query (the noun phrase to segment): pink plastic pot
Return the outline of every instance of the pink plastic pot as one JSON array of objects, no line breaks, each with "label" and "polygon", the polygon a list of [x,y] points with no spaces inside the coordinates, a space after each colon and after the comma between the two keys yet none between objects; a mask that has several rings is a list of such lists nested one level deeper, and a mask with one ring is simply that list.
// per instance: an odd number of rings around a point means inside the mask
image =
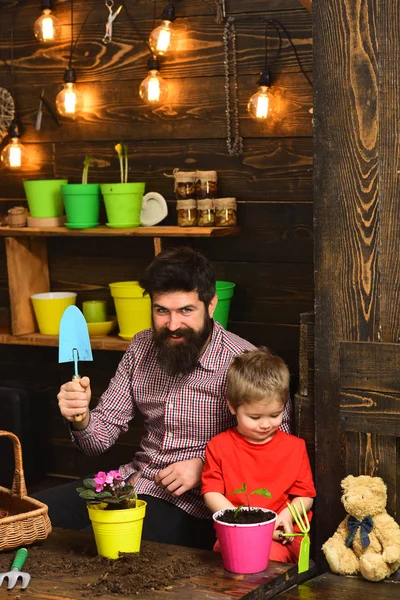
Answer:
[{"label": "pink plastic pot", "polygon": [[[219,541],[224,568],[228,571],[241,574],[261,572],[267,568],[272,540],[277,514],[271,510],[275,516],[269,521],[261,523],[247,525],[243,524],[229,524],[218,521],[218,518],[224,511],[215,512],[213,516],[215,529]],[[263,508],[251,507],[250,510],[262,510],[267,513],[269,511]],[[249,510],[247,507],[241,510]]]}]

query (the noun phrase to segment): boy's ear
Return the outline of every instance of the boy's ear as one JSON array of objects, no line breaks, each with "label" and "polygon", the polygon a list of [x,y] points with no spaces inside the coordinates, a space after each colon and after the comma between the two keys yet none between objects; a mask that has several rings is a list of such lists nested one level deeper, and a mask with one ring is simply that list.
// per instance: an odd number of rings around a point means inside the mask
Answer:
[{"label": "boy's ear", "polygon": [[227,399],[227,403],[230,411],[232,415],[235,415],[236,414],[236,410],[235,409],[231,404],[229,400],[230,399]]},{"label": "boy's ear", "polygon": [[210,302],[208,308],[209,317],[212,318],[217,305],[218,299],[217,295],[216,294]]}]

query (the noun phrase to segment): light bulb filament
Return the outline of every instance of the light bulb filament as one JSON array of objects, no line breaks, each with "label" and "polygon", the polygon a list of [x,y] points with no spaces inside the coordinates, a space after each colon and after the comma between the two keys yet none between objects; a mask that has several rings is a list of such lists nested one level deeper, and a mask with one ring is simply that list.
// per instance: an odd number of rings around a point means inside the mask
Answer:
[{"label": "light bulb filament", "polygon": [[64,102],[65,112],[69,114],[74,114],[76,111],[76,94],[74,90],[73,89],[71,90],[67,90],[66,89]]},{"label": "light bulb filament", "polygon": [[16,146],[11,146],[9,150],[9,161],[10,167],[15,168],[21,167],[21,149],[19,145],[14,145]]},{"label": "light bulb filament", "polygon": [[157,44],[157,51],[160,52],[166,52],[170,44],[171,38],[171,33],[170,29],[163,29],[165,28],[161,29]]},{"label": "light bulb filament", "polygon": [[43,18],[42,23],[42,36],[44,41],[54,40],[54,32],[53,19],[47,16]]},{"label": "light bulb filament", "polygon": [[157,77],[152,77],[149,79],[148,86],[148,101],[151,102],[158,102],[160,98],[160,86],[159,81]]},{"label": "light bulb filament", "polygon": [[260,95],[257,100],[256,113],[256,118],[264,119],[267,117],[269,105],[269,101],[268,96],[264,95]]}]

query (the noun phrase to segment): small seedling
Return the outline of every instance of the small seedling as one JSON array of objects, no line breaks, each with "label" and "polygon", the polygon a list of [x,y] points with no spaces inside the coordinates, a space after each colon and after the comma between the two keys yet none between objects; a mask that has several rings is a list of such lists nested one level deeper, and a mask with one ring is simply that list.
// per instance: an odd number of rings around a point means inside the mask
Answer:
[{"label": "small seedling", "polygon": [[88,182],[88,175],[89,167],[93,160],[93,157],[91,156],[85,156],[83,169],[82,176],[82,184],[87,184]]},{"label": "small seedling", "polygon": [[[249,495],[263,495],[264,497],[271,498],[272,496],[270,491],[264,488],[260,488],[253,491],[249,493],[246,483],[243,483],[242,487],[229,493],[234,494],[244,493],[246,497],[247,502],[247,506],[250,510],[250,502]],[[240,510],[246,505],[242,504],[235,509],[234,518],[236,518]]]},{"label": "small seedling", "polygon": [[126,144],[120,142],[115,145],[115,149],[118,155],[120,167],[121,183],[127,183],[128,177],[128,148]]}]

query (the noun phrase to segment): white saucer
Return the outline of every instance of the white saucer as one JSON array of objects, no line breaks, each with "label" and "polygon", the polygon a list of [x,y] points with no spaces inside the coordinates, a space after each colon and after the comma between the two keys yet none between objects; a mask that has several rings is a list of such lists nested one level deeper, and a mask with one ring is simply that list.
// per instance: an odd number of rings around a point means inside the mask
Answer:
[{"label": "white saucer", "polygon": [[167,204],[163,196],[156,192],[149,192],[143,196],[142,209],[140,217],[141,226],[152,226],[161,222],[168,214],[168,209]]}]

